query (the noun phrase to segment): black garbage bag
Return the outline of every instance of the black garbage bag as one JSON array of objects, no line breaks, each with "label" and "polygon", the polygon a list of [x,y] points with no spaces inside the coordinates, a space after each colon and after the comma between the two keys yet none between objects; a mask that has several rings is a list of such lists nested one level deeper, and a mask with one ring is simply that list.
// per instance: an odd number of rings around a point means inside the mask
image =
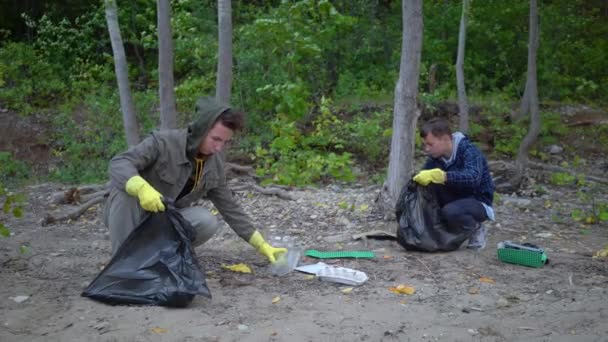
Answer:
[{"label": "black garbage bag", "polygon": [[396,218],[398,223],[397,238],[398,243],[408,250],[412,250],[429,252],[446,251],[450,251],[458,249],[462,243],[470,237],[472,231],[464,228],[456,231],[450,230],[448,228],[441,219],[440,212],[441,208],[438,202],[435,194],[431,187],[420,186],[412,180],[401,191],[396,207]]},{"label": "black garbage bag", "polygon": [[191,243],[195,235],[194,229],[172,205],[167,205],[166,211],[159,213],[149,214],[137,228],[125,240],[109,263],[84,291],[81,295],[109,304],[129,304],[152,305],[175,307],[186,307],[194,298],[196,294],[211,298],[210,292],[206,284],[202,268],[198,262]]}]

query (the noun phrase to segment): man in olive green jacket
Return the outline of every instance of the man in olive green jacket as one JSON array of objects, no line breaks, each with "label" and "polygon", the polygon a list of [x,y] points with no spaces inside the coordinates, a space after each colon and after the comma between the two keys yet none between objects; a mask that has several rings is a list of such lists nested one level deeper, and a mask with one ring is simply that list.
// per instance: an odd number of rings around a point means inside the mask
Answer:
[{"label": "man in olive green jacket", "polygon": [[242,238],[248,242],[273,263],[278,255],[287,251],[285,248],[275,248],[266,242],[261,234],[253,226],[250,219],[236,202],[227,186],[224,168],[223,148],[232,137],[233,133],[243,128],[244,114],[219,103],[210,98],[200,98],[196,105],[196,120],[185,129],[155,131],[139,144],[112,158],[109,168],[112,187],[104,209],[104,222],[109,229],[113,255],[133,230],[141,223],[146,211],[153,212],[164,211],[163,198],[174,200],[176,207],[197,231],[193,244],[197,246],[210,239],[219,227],[217,220],[208,210],[202,207],[190,207],[192,203],[201,198],[209,198],[233,230]]}]

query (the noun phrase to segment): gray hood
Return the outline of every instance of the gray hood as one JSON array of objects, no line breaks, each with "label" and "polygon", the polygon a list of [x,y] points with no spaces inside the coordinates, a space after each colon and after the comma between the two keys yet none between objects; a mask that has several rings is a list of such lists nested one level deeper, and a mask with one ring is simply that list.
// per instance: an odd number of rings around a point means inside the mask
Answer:
[{"label": "gray hood", "polygon": [[227,105],[223,104],[210,97],[202,97],[197,100],[195,111],[195,120],[188,127],[188,132],[186,150],[186,155],[192,161],[198,154],[199,147],[201,142],[208,133],[219,116],[225,111],[231,108]]}]

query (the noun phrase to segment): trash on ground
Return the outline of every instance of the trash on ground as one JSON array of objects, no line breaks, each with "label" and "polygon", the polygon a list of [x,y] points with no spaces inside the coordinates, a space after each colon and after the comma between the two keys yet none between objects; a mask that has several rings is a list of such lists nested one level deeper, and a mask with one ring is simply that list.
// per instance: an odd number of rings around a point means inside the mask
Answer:
[{"label": "trash on ground", "polygon": [[17,295],[19,296],[11,297],[9,298],[11,299],[17,303],[21,303],[29,299],[29,296],[25,295]]},{"label": "trash on ground", "polygon": [[356,270],[348,268],[341,267],[327,266],[319,271],[317,274],[320,280],[338,283],[355,286],[358,286],[364,283],[368,280],[368,276],[363,272]]},{"label": "trash on ground", "polygon": [[274,263],[270,264],[270,271],[272,275],[279,276],[283,276],[293,271],[298,264],[300,257],[301,253],[300,249],[294,248],[289,248],[287,252],[280,254]]},{"label": "trash on ground", "polygon": [[542,247],[528,243],[516,243],[506,240],[497,244],[497,254],[499,259],[503,262],[538,268],[542,266],[548,262],[548,258]]},{"label": "trash on ground", "polygon": [[305,254],[307,256],[323,259],[338,258],[375,258],[375,253],[371,251],[332,251],[324,252],[316,250],[311,249],[306,251]]},{"label": "trash on ground", "polygon": [[395,232],[389,232],[382,230],[372,230],[372,231],[361,233],[355,234],[351,237],[355,240],[362,239],[362,238],[375,239],[385,240],[384,239],[396,240],[397,237]]}]

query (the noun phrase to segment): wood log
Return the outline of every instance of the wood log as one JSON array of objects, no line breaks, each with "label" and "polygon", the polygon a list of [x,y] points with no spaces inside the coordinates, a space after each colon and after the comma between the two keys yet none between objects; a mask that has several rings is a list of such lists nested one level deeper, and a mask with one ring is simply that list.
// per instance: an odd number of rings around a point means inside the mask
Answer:
[{"label": "wood log", "polygon": [[66,213],[62,214],[56,216],[50,213],[47,214],[41,223],[42,226],[46,226],[52,224],[64,221],[77,219],[79,217],[87,210],[91,207],[104,201],[110,190],[104,190],[95,193],[88,196],[88,200],[81,205],[71,210]]}]

